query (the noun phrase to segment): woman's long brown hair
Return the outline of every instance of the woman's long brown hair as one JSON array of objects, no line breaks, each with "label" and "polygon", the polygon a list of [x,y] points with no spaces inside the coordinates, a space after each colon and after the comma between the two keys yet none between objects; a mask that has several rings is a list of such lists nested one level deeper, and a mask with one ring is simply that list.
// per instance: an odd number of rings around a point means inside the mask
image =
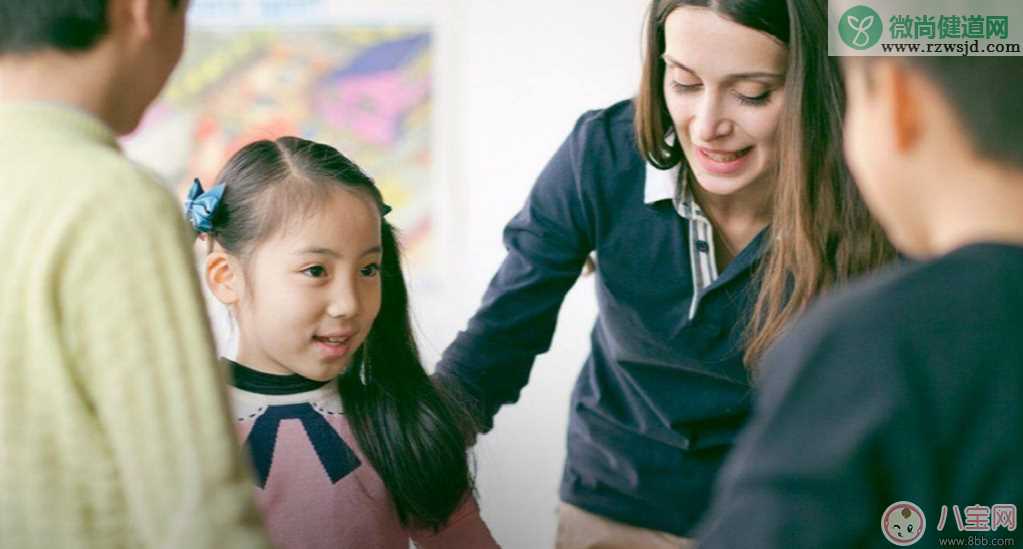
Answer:
[{"label": "woman's long brown hair", "polygon": [[752,366],[791,323],[820,294],[859,275],[875,270],[894,259],[895,251],[869,212],[852,179],[844,160],[842,132],[845,108],[845,90],[838,59],[827,55],[827,5],[825,0],[787,0],[791,23],[790,57],[786,105],[799,105],[785,116],[779,129],[781,142],[789,144],[782,149],[767,252],[757,274],[760,288],[748,329],[745,362]]}]

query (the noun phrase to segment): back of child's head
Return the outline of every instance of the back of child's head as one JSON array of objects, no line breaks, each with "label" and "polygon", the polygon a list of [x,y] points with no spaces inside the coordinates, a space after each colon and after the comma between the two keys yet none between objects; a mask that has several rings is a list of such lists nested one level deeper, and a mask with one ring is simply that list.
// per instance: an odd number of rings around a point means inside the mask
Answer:
[{"label": "back of child's head", "polygon": [[[0,4],[0,54],[22,54],[47,49],[54,49],[67,52],[77,52],[91,49],[108,31],[108,0],[3,0]],[[181,0],[165,0],[176,7]]]},{"label": "back of child's head", "polygon": [[127,134],[138,126],[145,111],[160,93],[181,57],[186,29],[186,0],[22,0],[3,0],[0,4],[0,55],[6,61],[0,69],[13,84],[5,95],[14,100],[56,102],[93,114],[119,135]]},{"label": "back of child's head", "polygon": [[[339,381],[345,413],[360,446],[389,491],[403,525],[440,528],[472,489],[465,435],[472,428],[466,410],[433,384],[421,364],[410,321],[408,295],[402,270],[398,237],[392,225],[381,219],[381,308],[364,343]],[[332,192],[360,192],[376,203],[382,216],[389,212],[375,183],[359,167],[333,147],[295,137],[284,137],[271,141],[258,141],[244,147],[230,159],[216,181],[223,186],[222,200],[212,216],[209,233],[227,253],[245,260],[260,242],[288,226],[316,213]]]},{"label": "back of child's head", "polygon": [[940,89],[944,96],[958,116],[959,121],[979,155],[1023,171],[1023,110],[1019,96],[1023,91],[1023,56],[986,56],[970,57],[920,56],[900,58],[908,66],[919,70]]},{"label": "back of child's head", "polygon": [[0,53],[24,53],[51,48],[70,52],[88,50],[107,32],[107,0],[4,0],[0,5]]}]

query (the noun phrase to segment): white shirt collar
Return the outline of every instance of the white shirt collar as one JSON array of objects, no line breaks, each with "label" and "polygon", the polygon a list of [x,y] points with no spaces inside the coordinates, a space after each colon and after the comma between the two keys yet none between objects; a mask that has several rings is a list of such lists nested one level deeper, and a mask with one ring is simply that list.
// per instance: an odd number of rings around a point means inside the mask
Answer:
[{"label": "white shirt collar", "polygon": [[[671,200],[675,208],[683,218],[707,221],[700,207],[696,202],[692,192],[684,180],[680,180],[679,174],[681,163],[667,169],[660,169],[647,162],[645,166],[645,179],[644,200],[645,204],[650,205],[663,200]],[[675,136],[672,131],[664,140],[669,144],[674,144]]]},{"label": "white shirt collar", "polygon": [[[667,169],[660,169],[646,161],[645,188],[644,202],[648,205],[664,200],[676,200],[677,196],[679,176],[679,164]],[[665,139],[666,144],[673,145],[675,141],[674,131],[670,129]]]},{"label": "white shirt collar", "polygon": [[660,169],[647,162],[646,166],[644,202],[649,205],[664,200],[675,200],[678,183],[679,165],[673,167],[668,169]]}]

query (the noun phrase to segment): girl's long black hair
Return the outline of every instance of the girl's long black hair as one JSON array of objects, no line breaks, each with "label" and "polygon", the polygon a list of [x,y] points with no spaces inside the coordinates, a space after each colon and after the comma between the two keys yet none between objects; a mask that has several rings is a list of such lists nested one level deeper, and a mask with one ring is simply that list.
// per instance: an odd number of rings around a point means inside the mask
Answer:
[{"label": "girl's long black hair", "polygon": [[[362,450],[388,490],[403,526],[439,529],[473,490],[465,433],[474,431],[465,408],[430,380],[421,363],[410,322],[408,295],[401,265],[399,241],[394,227],[382,218],[382,301],[380,311],[364,344],[357,350],[350,367],[338,380],[345,414]],[[221,204],[214,215],[212,236],[228,253],[244,259],[257,243],[290,221],[312,212],[329,194],[339,189],[362,193],[374,200],[383,215],[385,206],[377,186],[362,170],[333,147],[294,137],[285,137],[272,141],[264,140],[249,144],[233,156],[219,175],[217,183],[226,185]]]}]

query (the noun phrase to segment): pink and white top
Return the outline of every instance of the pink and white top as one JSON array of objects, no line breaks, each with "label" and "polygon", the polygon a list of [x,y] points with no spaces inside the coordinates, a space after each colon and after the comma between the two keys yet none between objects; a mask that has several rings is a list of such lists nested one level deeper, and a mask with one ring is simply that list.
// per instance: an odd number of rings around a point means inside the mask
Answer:
[{"label": "pink and white top", "polygon": [[452,515],[446,527],[438,532],[405,529],[401,525],[387,489],[360,449],[344,415],[336,382],[321,384],[295,376],[275,376],[232,364],[234,384],[230,391],[237,432],[252,457],[256,480],[256,497],[272,542],[281,549],[332,549],[343,548],[408,549],[410,539],[421,549],[486,549],[499,547],[481,518],[476,501],[471,497]]}]

